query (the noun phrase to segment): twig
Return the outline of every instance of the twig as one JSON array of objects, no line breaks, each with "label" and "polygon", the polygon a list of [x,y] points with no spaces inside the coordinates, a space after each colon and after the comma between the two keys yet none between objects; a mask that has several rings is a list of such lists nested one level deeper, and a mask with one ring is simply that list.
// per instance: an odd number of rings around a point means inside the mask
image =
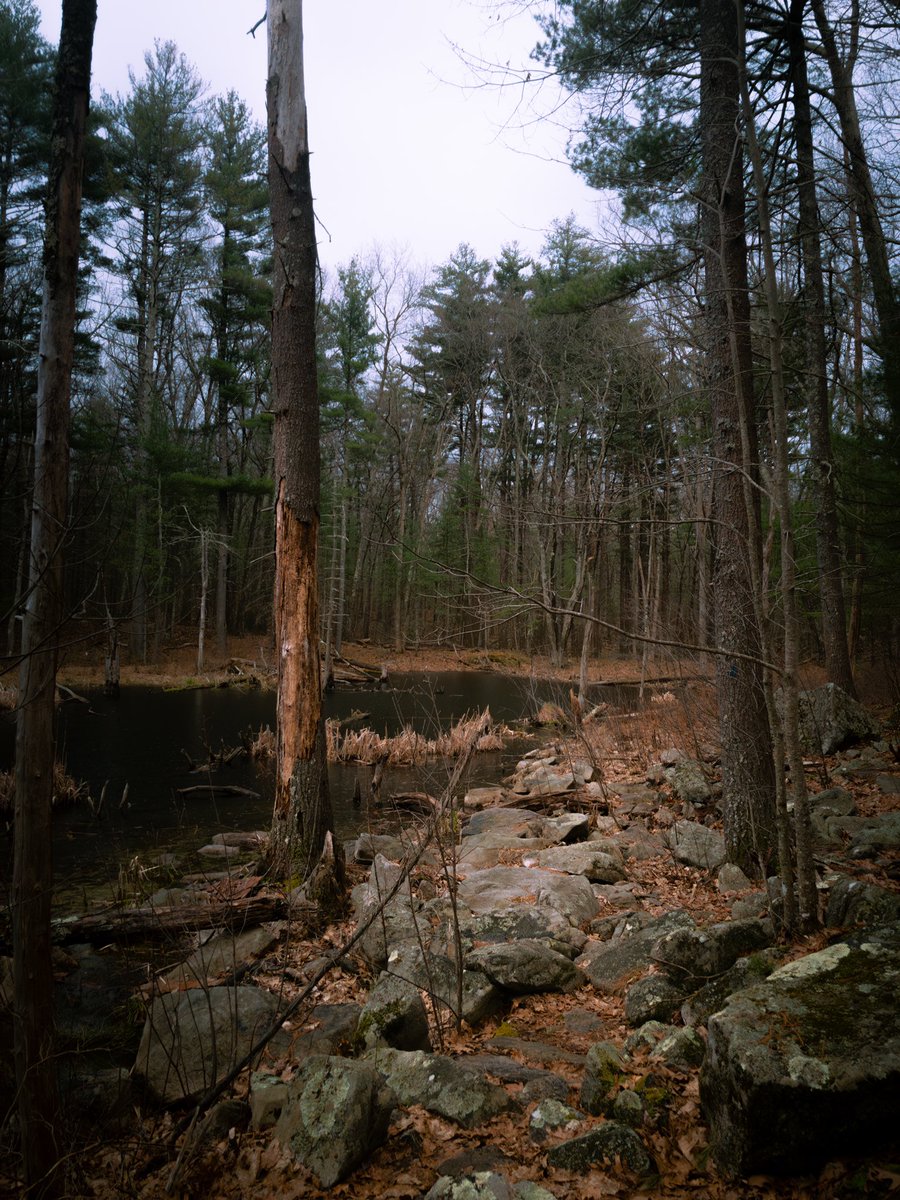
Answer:
[{"label": "twig", "polygon": [[[436,804],[434,813],[426,825],[424,834],[417,847],[410,849],[401,864],[400,875],[370,914],[360,923],[352,936],[339,948],[333,951],[309,979],[306,985],[282,1013],[272,1023],[237,1064],[199,1100],[193,1113],[178,1123],[169,1139],[170,1146],[188,1129],[195,1126],[199,1118],[258,1056],[283,1027],[284,1022],[300,1009],[324,977],[340,963],[382,915],[386,907],[405,883],[437,832],[441,818],[474,754],[476,744],[485,722],[484,718],[473,731],[465,748],[458,758],[445,788]],[[166,1187],[167,1194],[172,1192],[190,1143],[189,1136],[183,1144]]]}]

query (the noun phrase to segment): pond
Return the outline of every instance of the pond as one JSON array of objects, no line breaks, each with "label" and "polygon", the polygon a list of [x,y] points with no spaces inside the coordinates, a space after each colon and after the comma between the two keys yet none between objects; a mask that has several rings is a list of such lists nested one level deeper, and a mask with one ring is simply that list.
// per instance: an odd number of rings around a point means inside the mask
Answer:
[{"label": "pond", "polygon": [[[72,777],[87,783],[96,802],[108,780],[107,797],[99,819],[83,804],[61,808],[55,817],[53,850],[56,881],[56,902],[60,908],[79,907],[83,891],[96,895],[103,886],[115,887],[120,865],[139,854],[142,858],[173,852],[188,870],[197,848],[219,831],[265,829],[270,823],[274,787],[270,769],[242,759],[216,773],[215,782],[236,784],[257,792],[257,796],[183,798],[176,790],[202,782],[204,777],[190,774],[187,756],[198,763],[206,760],[208,750],[239,744],[241,731],[274,725],[275,695],[270,691],[229,688],[167,692],[153,688],[127,687],[113,700],[96,691],[83,692],[91,704],[65,703],[59,709],[59,753]],[[568,694],[563,686],[485,672],[443,672],[392,676],[390,690],[339,690],[325,696],[326,716],[344,718],[360,710],[368,714],[363,724],[382,734],[396,733],[407,723],[429,737],[466,715],[489,707],[494,720],[512,724],[534,713],[542,701]],[[358,776],[365,796],[372,770],[354,765],[332,765],[329,770],[337,838],[353,838],[370,820],[366,809],[353,807],[354,789]],[[386,773],[383,793],[414,790],[439,792],[451,766],[439,760],[425,768],[396,769]],[[524,746],[521,740],[502,753],[477,755],[470,770],[469,783],[494,783],[508,772]],[[0,723],[0,767],[10,765],[13,751],[12,720]],[[606,688],[602,697],[615,703],[633,703],[632,689],[612,697]],[[3,872],[10,870],[11,838],[1,847]],[[127,808],[118,805],[127,782]]]}]

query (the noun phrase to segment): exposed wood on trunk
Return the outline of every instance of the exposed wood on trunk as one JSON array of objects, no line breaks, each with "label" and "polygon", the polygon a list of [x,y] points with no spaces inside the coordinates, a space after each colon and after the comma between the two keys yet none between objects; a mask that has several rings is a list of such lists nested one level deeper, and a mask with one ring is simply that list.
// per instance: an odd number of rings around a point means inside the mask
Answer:
[{"label": "exposed wood on trunk", "polygon": [[275,425],[276,534],[275,626],[278,667],[275,798],[271,842],[272,867],[277,875],[306,877],[317,863],[333,823],[328,786],[322,713],[317,569],[320,481],[319,413],[316,352],[316,242],[303,71],[302,6],[300,0],[271,0],[268,10],[269,75],[267,84],[270,204],[274,246],[272,334],[272,390]]}]

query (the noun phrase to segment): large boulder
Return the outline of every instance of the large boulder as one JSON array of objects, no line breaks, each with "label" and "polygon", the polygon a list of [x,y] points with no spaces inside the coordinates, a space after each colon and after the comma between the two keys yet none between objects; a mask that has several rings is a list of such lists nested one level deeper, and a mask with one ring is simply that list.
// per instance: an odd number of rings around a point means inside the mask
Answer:
[{"label": "large boulder", "polygon": [[549,906],[568,919],[571,924],[578,926],[590,920],[598,914],[599,904],[586,877],[563,875],[536,868],[495,867],[490,869],[470,872],[458,883],[457,900],[475,913],[485,913],[514,904],[523,902]]},{"label": "large boulder", "polygon": [[658,918],[653,919],[634,928],[626,924],[621,934],[605,942],[589,944],[584,953],[576,962],[596,987],[605,992],[613,992],[635,972],[646,969],[650,966],[652,948],[662,936],[680,928],[693,928],[695,924],[692,917],[684,910],[675,910]]},{"label": "large boulder", "polygon": [[456,960],[446,955],[423,950],[418,945],[408,944],[392,952],[390,960],[390,973],[425,992],[431,1001],[474,1026],[494,1013],[503,1004],[503,993],[481,970],[463,969],[461,983],[461,1011],[459,1011],[459,981]]},{"label": "large boulder", "polygon": [[672,852],[676,860],[684,865],[700,869],[714,871],[723,865],[726,859],[726,850],[724,836],[717,831],[695,822],[685,820],[677,822],[665,832],[664,839],[667,846]]},{"label": "large boulder", "polygon": [[652,955],[663,973],[671,980],[682,987],[683,992],[700,987],[708,980],[723,973],[740,958],[773,945],[774,929],[770,921],[751,918],[717,923],[702,929],[678,929],[662,936],[653,948]]},{"label": "large boulder", "polygon": [[610,840],[585,842],[575,845],[560,846],[542,850],[533,857],[538,866],[545,869],[563,871],[572,875],[582,875],[592,882],[609,884],[619,882],[627,877],[622,852],[616,844]]},{"label": "large boulder", "polygon": [[652,1174],[655,1170],[654,1164],[640,1136],[630,1127],[615,1121],[605,1121],[584,1135],[558,1144],[549,1150],[547,1157],[550,1166],[576,1172],[588,1173],[594,1165],[618,1161],[637,1175],[644,1176]]},{"label": "large boulder", "polygon": [[830,889],[826,914],[826,924],[831,927],[844,927],[860,924],[876,924],[900,921],[900,893],[848,876],[842,876],[835,881]]},{"label": "large boulder", "polygon": [[367,1047],[386,1045],[405,1050],[432,1050],[427,1013],[419,991],[414,984],[389,972],[382,972],[372,989],[360,1015],[357,1033],[360,1042]]},{"label": "large boulder", "polygon": [[710,1130],[713,1153],[724,1172],[731,1176],[770,1171],[800,1172],[844,1153],[859,1153],[896,1134],[896,1116],[900,1106],[900,925],[862,932],[775,970],[765,981],[733,995],[726,1008],[710,1017],[708,1024],[708,1054],[701,1077],[701,1099]]},{"label": "large boulder", "polygon": [[252,1047],[276,1016],[279,1002],[272,994],[257,988],[243,987],[218,987],[172,992],[155,998],[148,1012],[134,1067],[134,1075],[143,1079],[149,1092],[162,1103],[172,1103],[197,1097],[223,1078]]},{"label": "large boulder", "polygon": [[466,967],[483,972],[494,983],[505,991],[517,995],[532,994],[540,992],[572,992],[586,982],[585,976],[566,955],[553,948],[546,939],[523,939],[515,942],[488,945],[474,949],[466,956]]},{"label": "large boulder", "polygon": [[857,741],[878,735],[878,729],[861,705],[835,684],[829,683],[821,687],[799,694],[799,732],[804,753],[829,755]]},{"label": "large boulder", "polygon": [[376,1070],[369,1063],[325,1056],[314,1056],[306,1061],[287,1087],[287,1093],[274,1135],[304,1165],[314,1172],[323,1187],[331,1187],[345,1177],[385,1140],[395,1099]]}]

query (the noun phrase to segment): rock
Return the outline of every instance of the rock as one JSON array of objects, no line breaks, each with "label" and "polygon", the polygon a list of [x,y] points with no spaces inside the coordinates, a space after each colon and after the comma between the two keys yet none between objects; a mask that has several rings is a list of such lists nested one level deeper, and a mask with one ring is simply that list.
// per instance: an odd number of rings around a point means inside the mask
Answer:
[{"label": "rock", "polygon": [[294,1039],[291,1046],[292,1056],[297,1059],[312,1055],[339,1055],[349,1050],[355,1036],[362,1010],[360,1005],[352,1002],[335,1004],[317,1004],[308,1020],[315,1023],[313,1028],[299,1033]]},{"label": "rock", "polygon": [[591,1034],[596,1033],[604,1027],[604,1020],[596,1013],[584,1008],[574,1008],[563,1014],[563,1023],[566,1029],[577,1034]]},{"label": "rock", "polygon": [[832,927],[850,926],[857,924],[873,924],[900,920],[900,893],[896,892],[843,875],[833,885],[830,890],[826,914],[826,925]]},{"label": "rock", "polygon": [[[459,930],[464,943],[494,943],[537,938],[566,942],[580,950],[588,939],[554,908],[532,904],[519,904],[476,915],[458,913]],[[438,950],[437,937],[442,939],[442,951],[449,953],[451,949],[452,923],[432,938],[432,947]]]},{"label": "rock", "polygon": [[[804,753],[829,755],[859,740],[878,736],[878,729],[865,710],[844,691],[831,682],[822,687],[799,693],[799,732]],[[775,698],[780,702],[780,692]]]},{"label": "rock", "polygon": [[194,951],[187,960],[168,971],[162,977],[162,985],[175,988],[211,984],[230,976],[244,973],[249,966],[277,942],[277,935],[268,928],[262,926],[244,932],[218,934]]},{"label": "rock", "polygon": [[598,903],[587,879],[582,876],[558,875],[546,870],[521,867],[517,868],[497,867],[491,869],[471,872],[458,884],[458,900],[475,913],[484,913],[524,901],[554,908],[572,924],[578,926],[592,919],[598,913]]},{"label": "rock", "polygon": [[853,815],[855,811],[855,801],[852,793],[843,787],[834,787],[809,795],[808,801],[811,811],[824,810],[830,815]]},{"label": "rock", "polygon": [[279,1001],[269,993],[258,988],[243,986],[188,990],[155,997],[149,1010],[134,1066],[135,1075],[142,1078],[155,1099],[168,1104],[197,1097],[219,1080],[245,1055],[276,1016]]},{"label": "rock", "polygon": [[630,1026],[641,1026],[650,1020],[666,1021],[678,1010],[685,996],[685,990],[661,974],[652,974],[641,979],[628,988],[625,998],[625,1018]]},{"label": "rock", "polygon": [[243,850],[258,851],[266,847],[269,841],[269,833],[265,831],[229,831],[216,834],[211,839],[211,844],[235,847]]},{"label": "rock", "polygon": [[605,1121],[584,1135],[561,1143],[550,1149],[547,1155],[548,1163],[554,1167],[577,1172],[587,1172],[593,1165],[618,1160],[637,1175],[646,1176],[655,1172],[655,1166],[641,1138],[632,1128],[614,1121]]},{"label": "rock", "polygon": [[250,1074],[250,1098],[251,1126],[255,1129],[266,1128],[275,1124],[280,1116],[288,1095],[288,1083],[277,1076],[265,1071],[257,1071]]},{"label": "rock", "polygon": [[701,807],[708,803],[711,798],[711,790],[702,766],[693,759],[683,758],[665,770],[665,777],[677,798],[696,807]]},{"label": "rock", "polygon": [[682,993],[727,970],[739,958],[772,945],[774,938],[774,930],[770,921],[750,919],[717,923],[702,929],[678,929],[662,936],[652,948],[652,957],[666,976],[682,988]]},{"label": "rock", "polygon": [[625,1053],[630,1054],[642,1050],[653,1050],[657,1044],[678,1030],[678,1026],[666,1024],[656,1020],[651,1020],[646,1022],[627,1037],[624,1043]]},{"label": "rock", "polygon": [[379,854],[386,860],[399,863],[404,856],[406,849],[402,840],[396,837],[365,832],[361,834],[354,844],[353,853],[354,861],[361,864],[371,864]]},{"label": "rock", "polygon": [[543,1187],[529,1180],[518,1181],[514,1186],[514,1193],[517,1200],[556,1200],[555,1195]]},{"label": "rock", "polygon": [[655,858],[665,853],[666,847],[662,837],[657,834],[649,832],[640,825],[636,824],[619,833],[615,839],[625,857],[643,861]]},{"label": "rock", "polygon": [[694,928],[693,918],[683,910],[677,910],[648,921],[639,928],[626,928],[620,936],[615,936],[608,941],[588,946],[576,963],[585,973],[594,985],[604,992],[614,992],[634,971],[647,968],[650,964],[652,948],[661,936],[680,928]]},{"label": "rock", "polygon": [[643,1101],[639,1094],[629,1089],[623,1089],[615,1095],[612,1104],[611,1113],[613,1120],[633,1128],[640,1128],[643,1123],[645,1110]]},{"label": "rock", "polygon": [[555,1066],[561,1062],[583,1067],[585,1062],[585,1056],[558,1046],[514,1036],[497,1035],[487,1041],[486,1045],[492,1050],[509,1051],[520,1055],[527,1060],[546,1066]]},{"label": "rock", "polygon": [[624,1065],[620,1052],[611,1042],[602,1041],[591,1045],[586,1058],[584,1074],[578,1101],[588,1113],[599,1115],[604,1112],[610,1095],[616,1088],[624,1071]]},{"label": "rock", "polygon": [[575,845],[542,850],[534,856],[534,860],[540,868],[567,872],[572,875],[581,875],[596,883],[617,883],[627,878],[621,850],[611,840],[603,843],[592,841]]},{"label": "rock", "polygon": [[489,1171],[475,1171],[459,1177],[441,1176],[425,1195],[424,1200],[514,1200],[515,1195],[513,1189],[504,1175]]},{"label": "rock", "polygon": [[458,1179],[476,1172],[499,1171],[513,1164],[513,1160],[495,1146],[473,1146],[464,1149],[437,1164],[436,1170],[439,1175]]},{"label": "rock", "polygon": [[722,894],[727,895],[746,892],[753,888],[753,884],[738,865],[726,862],[720,867],[717,877],[717,888]]},{"label": "rock", "polygon": [[392,974],[407,981],[420,990],[426,992],[432,1001],[448,1009],[456,1017],[460,1017],[473,1027],[494,1013],[503,1002],[503,993],[482,971],[464,969],[462,973],[462,1012],[458,1014],[458,979],[456,961],[448,956],[422,950],[418,945],[408,944],[392,952],[388,966]]},{"label": "rock", "polygon": [[731,913],[734,920],[741,920],[765,917],[771,910],[771,901],[768,893],[754,891],[741,896],[732,904]]},{"label": "rock", "polygon": [[80,1128],[88,1127],[95,1133],[98,1126],[107,1131],[123,1132],[133,1127],[138,1099],[130,1072],[123,1068],[113,1067],[82,1071],[75,1061],[73,1074],[62,1070],[60,1083],[62,1098],[67,1118],[74,1118]]},{"label": "rock", "polygon": [[739,959],[724,973],[709,981],[685,1000],[681,1007],[681,1017],[686,1026],[706,1025],[710,1016],[724,1007],[731,995],[747,986],[760,982],[770,974],[778,964],[781,952],[773,948]]},{"label": "rock", "polygon": [[667,1066],[679,1071],[689,1071],[698,1067],[703,1063],[707,1044],[694,1028],[682,1028],[676,1030],[658,1043],[652,1054]]},{"label": "rock", "polygon": [[896,1000],[900,989],[900,927],[894,925],[868,930],[779,968],[764,981],[733,995],[726,1008],[708,1019],[709,1048],[701,1079],[701,1099],[711,1133],[711,1148],[722,1171],[731,1176],[777,1171],[802,1172],[844,1154],[858,1155],[896,1135],[896,1115],[900,1107],[900,1017]]},{"label": "rock", "polygon": [[543,992],[572,992],[586,982],[584,975],[569,958],[551,948],[545,940],[523,939],[515,942],[483,946],[468,953],[465,962],[467,968],[481,971],[498,986],[515,995],[522,995]]},{"label": "rock", "polygon": [[489,1082],[460,1067],[454,1060],[440,1055],[430,1055],[420,1051],[410,1052],[391,1049],[378,1049],[368,1053],[368,1059],[386,1078],[389,1086],[402,1105],[418,1105],[466,1128],[472,1128],[515,1106],[505,1089]]},{"label": "rock", "polygon": [[590,825],[590,817],[588,813],[567,813],[551,818],[546,818],[542,825],[542,836],[558,843],[569,844],[584,841],[588,836]]},{"label": "rock", "polygon": [[456,855],[458,869],[464,872],[486,869],[497,866],[510,851],[521,853],[531,853],[539,851],[548,846],[548,840],[543,838],[513,837],[500,830],[465,837],[458,848]]},{"label": "rock", "polygon": [[330,1187],[345,1177],[385,1140],[395,1098],[384,1085],[377,1071],[367,1062],[315,1055],[303,1063],[298,1074],[288,1085],[288,1094],[274,1135],[305,1166],[317,1176],[322,1187]]},{"label": "rock", "polygon": [[529,1124],[533,1134],[543,1135],[548,1131],[573,1126],[585,1120],[585,1115],[566,1104],[553,1099],[548,1099],[540,1102],[533,1111],[529,1119]]},{"label": "rock", "polygon": [[[531,796],[540,795],[557,795],[572,790],[577,784],[576,776],[572,770],[540,766],[530,771],[520,779],[520,783],[526,788],[526,794]],[[518,792],[518,786],[514,789]]]},{"label": "rock", "polygon": [[663,767],[673,767],[685,760],[685,755],[682,750],[674,747],[670,747],[661,752],[659,758],[660,765]]},{"label": "rock", "polygon": [[196,853],[204,857],[229,859],[238,857],[241,853],[240,847],[211,843],[198,848]]},{"label": "rock", "polygon": [[493,808],[473,813],[462,830],[462,839],[490,832],[502,832],[512,839],[542,836],[544,822],[542,817],[527,809],[517,808]]},{"label": "rock", "polygon": [[211,1108],[199,1126],[197,1133],[197,1139],[200,1144],[217,1142],[228,1138],[232,1130],[244,1131],[250,1123],[251,1115],[250,1106],[241,1100],[233,1099],[225,1099],[220,1101]]},{"label": "rock", "polygon": [[888,812],[867,819],[857,831],[849,848],[850,855],[855,858],[869,857],[880,851],[897,849],[900,845],[900,812]]},{"label": "rock", "polygon": [[413,984],[388,972],[382,972],[372,989],[360,1015],[357,1033],[358,1040],[367,1049],[380,1044],[403,1050],[431,1050],[427,1013],[419,991]]},{"label": "rock", "polygon": [[686,821],[679,821],[663,835],[666,845],[672,852],[676,860],[687,866],[713,871],[725,862],[726,854],[724,837],[718,832],[696,822]]},{"label": "rock", "polygon": [[568,1095],[569,1085],[563,1078],[548,1070],[526,1066],[504,1055],[494,1054],[474,1054],[455,1059],[459,1066],[481,1075],[491,1075],[505,1083],[512,1083],[525,1085],[522,1095],[523,1103],[535,1099],[552,1098],[565,1101]]}]

